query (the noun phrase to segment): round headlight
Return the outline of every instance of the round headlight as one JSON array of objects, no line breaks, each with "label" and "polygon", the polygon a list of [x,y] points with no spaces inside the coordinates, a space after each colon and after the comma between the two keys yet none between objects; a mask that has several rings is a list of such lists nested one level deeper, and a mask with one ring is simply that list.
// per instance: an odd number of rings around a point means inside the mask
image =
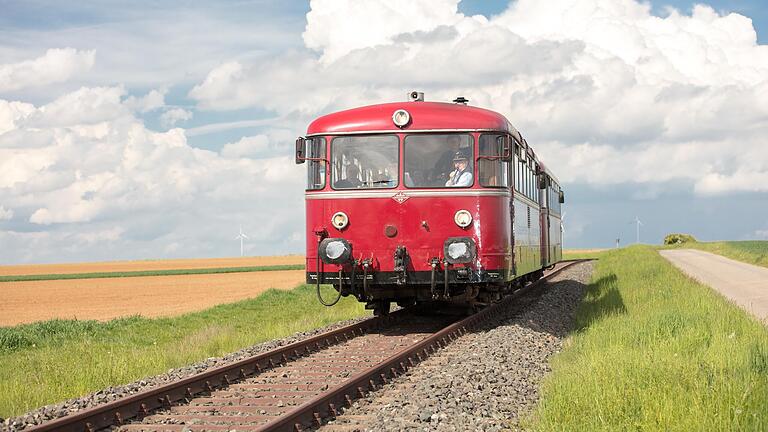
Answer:
[{"label": "round headlight", "polygon": [[337,212],[332,216],[331,223],[336,229],[341,230],[347,226],[349,221],[347,215],[343,212]]},{"label": "round headlight", "polygon": [[454,221],[460,228],[465,228],[471,224],[472,220],[472,216],[470,212],[466,210],[460,210],[455,213]]},{"label": "round headlight", "polygon": [[456,242],[458,243],[453,243],[448,246],[447,251],[450,258],[454,260],[458,260],[459,258],[463,257],[467,254],[468,250],[467,244],[462,242]]},{"label": "round headlight", "polygon": [[464,264],[472,262],[477,255],[476,250],[476,245],[473,239],[466,237],[451,237],[446,239],[443,246],[444,257],[449,264]]},{"label": "round headlight", "polygon": [[406,110],[400,109],[394,112],[392,116],[393,123],[398,127],[401,128],[405,127],[410,121],[410,114]]},{"label": "round headlight", "polygon": [[332,241],[327,244],[325,249],[327,257],[332,260],[335,260],[342,256],[346,249],[346,247],[342,241]]},{"label": "round headlight", "polygon": [[318,253],[323,262],[327,264],[344,264],[350,261],[352,251],[352,245],[344,239],[340,238],[326,238],[321,241],[318,247]]}]

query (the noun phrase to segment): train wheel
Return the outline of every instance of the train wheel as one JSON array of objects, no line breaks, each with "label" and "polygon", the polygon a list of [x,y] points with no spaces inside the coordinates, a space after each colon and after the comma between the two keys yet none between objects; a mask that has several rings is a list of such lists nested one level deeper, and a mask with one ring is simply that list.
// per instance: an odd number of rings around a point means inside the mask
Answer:
[{"label": "train wheel", "polygon": [[389,315],[391,302],[389,301],[381,300],[377,301],[373,309],[374,316],[384,316]]}]

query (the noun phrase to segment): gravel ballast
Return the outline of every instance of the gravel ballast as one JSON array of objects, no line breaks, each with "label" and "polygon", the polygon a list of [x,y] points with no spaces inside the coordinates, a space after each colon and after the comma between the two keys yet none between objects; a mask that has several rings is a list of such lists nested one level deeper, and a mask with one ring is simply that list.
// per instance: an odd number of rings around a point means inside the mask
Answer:
[{"label": "gravel ballast", "polygon": [[236,362],[254,355],[307,339],[314,336],[370,318],[367,316],[344,321],[310,331],[297,333],[286,338],[264,342],[221,357],[214,357],[198,363],[170,370],[164,374],[145,378],[125,385],[107,388],[85,396],[46,406],[29,412],[20,416],[6,419],[0,419],[0,431],[17,432],[41,423],[113,401],[117,399],[144,391],[160,385],[179,380],[205,371],[212,368]]},{"label": "gravel ballast", "polygon": [[320,430],[399,430],[484,431],[519,430],[519,419],[528,413],[538,400],[538,390],[542,379],[549,371],[548,358],[561,349],[564,340],[572,326],[573,314],[583,295],[592,271],[592,263],[585,263],[566,270],[544,286],[544,292],[530,304],[522,305],[517,311],[513,310],[507,316],[460,338],[403,375],[367,397],[356,402],[340,416],[326,425]]},{"label": "gravel ballast", "polygon": [[[538,398],[538,385],[548,370],[547,358],[560,349],[572,323],[572,315],[581,298],[592,271],[592,263],[583,263],[566,270],[544,286],[544,292],[531,303],[512,310],[508,316],[464,336],[380,390],[357,402],[341,416],[326,426],[343,425],[361,430],[437,430],[456,431],[473,430],[496,431],[516,428],[520,417],[530,410]],[[174,381],[317,335],[368,318],[362,317],[256,345],[220,358],[211,358],[199,363],[171,370],[166,373],[38,409],[14,418],[0,420],[0,430],[14,432]]]}]

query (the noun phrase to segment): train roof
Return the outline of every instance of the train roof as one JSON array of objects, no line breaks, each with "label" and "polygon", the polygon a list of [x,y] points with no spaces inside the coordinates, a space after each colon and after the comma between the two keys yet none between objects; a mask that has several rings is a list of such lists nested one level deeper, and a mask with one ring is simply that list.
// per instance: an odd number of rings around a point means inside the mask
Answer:
[{"label": "train roof", "polygon": [[[457,103],[430,102],[419,101],[415,102],[398,102],[373,105],[332,113],[318,118],[309,125],[306,135],[343,134],[373,132],[379,133],[388,132],[440,131],[479,130],[507,131],[520,138],[520,134],[503,115],[489,110]],[[401,109],[405,110],[410,114],[411,122],[401,129],[394,124],[392,117],[394,112]]]},{"label": "train roof", "polygon": [[545,164],[540,161],[539,162],[537,157],[537,161],[542,171],[544,172],[551,177],[558,186],[562,187],[562,186],[559,180],[548,168]]},{"label": "train roof", "polygon": [[[324,135],[341,135],[359,133],[384,133],[444,131],[506,131],[513,135],[522,143],[523,138],[519,131],[502,115],[494,111],[458,103],[410,101],[371,105],[337,112],[319,117],[310,124],[307,130],[307,136]],[[410,114],[411,122],[401,129],[395,125],[392,118],[395,111],[404,109]],[[550,170],[546,169],[534,152],[535,161],[559,184],[558,180]]]}]

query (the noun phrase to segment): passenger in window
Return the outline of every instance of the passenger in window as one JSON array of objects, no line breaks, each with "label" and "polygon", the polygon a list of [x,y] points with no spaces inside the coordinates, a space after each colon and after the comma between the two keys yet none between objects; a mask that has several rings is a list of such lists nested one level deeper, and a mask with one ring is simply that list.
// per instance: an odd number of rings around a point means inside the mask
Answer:
[{"label": "passenger in window", "polygon": [[471,186],[473,182],[473,175],[469,166],[468,156],[463,151],[457,151],[453,158],[454,170],[449,174],[448,179],[445,185],[451,187],[462,187]]}]

